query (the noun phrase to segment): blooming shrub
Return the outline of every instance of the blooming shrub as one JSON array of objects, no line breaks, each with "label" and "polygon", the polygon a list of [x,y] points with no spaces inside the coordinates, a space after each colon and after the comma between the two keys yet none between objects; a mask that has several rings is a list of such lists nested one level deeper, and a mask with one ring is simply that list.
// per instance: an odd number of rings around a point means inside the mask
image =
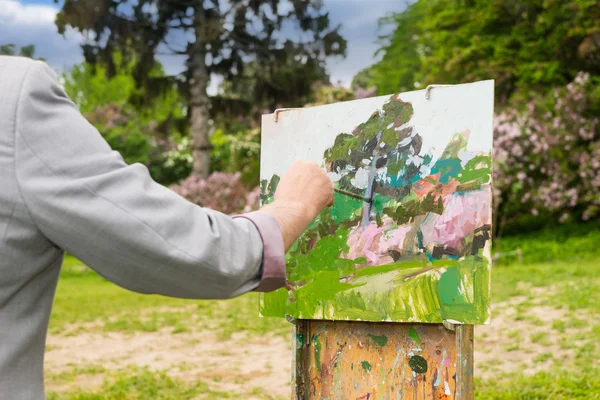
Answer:
[{"label": "blooming shrub", "polygon": [[242,181],[248,185],[253,185],[259,182],[260,158],[260,129],[251,127],[248,125],[240,124],[231,128],[226,132],[222,129],[217,129],[210,135],[210,142],[213,147],[211,151],[211,170],[231,173],[240,172]]},{"label": "blooming shrub", "polygon": [[499,212],[511,221],[525,214],[556,216],[562,222],[578,218],[586,220],[598,216],[600,209],[600,128],[598,113],[598,92],[589,74],[579,73],[575,79],[564,88],[556,89],[549,97],[530,101],[525,110],[510,110],[496,116],[494,126],[494,160],[495,204]]},{"label": "blooming shrub", "polygon": [[152,123],[144,124],[139,114],[125,106],[111,103],[103,106],[96,107],[94,111],[85,115],[88,121],[97,128],[113,150],[118,151],[128,164],[139,163],[146,165],[155,180],[163,184],[168,184],[178,181],[190,173],[192,165],[191,146],[188,138],[178,138],[174,136],[164,137],[154,134],[152,130]]},{"label": "blooming shrub", "polygon": [[185,179],[178,184],[171,186],[172,190],[194,203],[203,207],[207,207],[228,214],[232,214],[251,211],[258,208],[259,189],[257,188],[249,192],[242,182],[240,172],[234,173],[213,172],[207,179],[199,179],[192,176]]}]

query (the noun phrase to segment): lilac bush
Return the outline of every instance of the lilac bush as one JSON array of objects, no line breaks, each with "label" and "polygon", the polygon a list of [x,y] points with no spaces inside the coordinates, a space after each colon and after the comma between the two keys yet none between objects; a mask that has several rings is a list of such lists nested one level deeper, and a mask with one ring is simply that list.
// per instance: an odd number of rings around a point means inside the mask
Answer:
[{"label": "lilac bush", "polygon": [[495,205],[500,213],[509,218],[528,212],[534,215],[542,214],[558,217],[561,222],[578,218],[586,220],[596,217],[600,210],[600,126],[597,111],[598,104],[594,84],[588,73],[579,73],[576,78],[565,87],[554,90],[550,96],[530,101],[525,110],[508,110],[496,116],[494,124],[494,159]]},{"label": "lilac bush", "polygon": [[194,203],[203,207],[207,207],[228,214],[232,214],[251,211],[258,208],[258,203],[259,193],[258,188],[250,191],[243,185],[240,172],[232,173],[215,172],[205,179],[201,179],[191,176],[183,180],[176,185],[171,186],[172,190]]}]

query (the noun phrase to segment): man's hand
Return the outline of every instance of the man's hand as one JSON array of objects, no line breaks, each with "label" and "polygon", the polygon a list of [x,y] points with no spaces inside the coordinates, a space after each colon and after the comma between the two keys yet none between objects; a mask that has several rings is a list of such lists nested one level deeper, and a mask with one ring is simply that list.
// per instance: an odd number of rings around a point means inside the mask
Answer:
[{"label": "man's hand", "polygon": [[298,237],[302,234],[311,221],[320,213],[322,209],[333,204],[334,194],[332,185],[325,172],[320,169],[314,162],[302,161],[295,161],[281,179],[274,195],[274,201],[260,210],[271,214],[280,225],[283,236],[285,250],[287,251]]}]

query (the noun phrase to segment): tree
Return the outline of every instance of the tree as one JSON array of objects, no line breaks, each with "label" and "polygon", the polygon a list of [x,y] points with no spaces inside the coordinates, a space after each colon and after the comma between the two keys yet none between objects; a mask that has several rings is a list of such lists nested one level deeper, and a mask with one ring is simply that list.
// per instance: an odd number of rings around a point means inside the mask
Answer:
[{"label": "tree", "polygon": [[[60,32],[64,33],[67,25],[91,35],[83,47],[85,59],[93,64],[103,60],[109,65],[108,74],[112,73],[111,56],[116,49],[131,48],[137,61],[134,76],[138,84],[145,89],[149,98],[174,78],[158,77],[150,73],[158,53],[184,56],[186,69],[178,78],[182,92],[190,105],[188,115],[194,160],[193,175],[205,178],[209,171],[209,116],[211,100],[207,94],[207,88],[211,75],[220,75],[229,80],[235,81],[243,75],[245,65],[253,61],[259,66],[269,68],[279,62],[292,48],[297,63],[323,65],[327,56],[345,54],[345,41],[339,34],[337,28],[330,29],[328,15],[322,11],[322,2],[318,0],[233,0],[226,2],[215,0],[140,0],[136,2],[127,0],[65,0],[56,22]],[[282,31],[284,24],[288,26],[291,21],[302,30],[297,41],[285,40]],[[281,11],[290,6],[287,12]]]},{"label": "tree", "polygon": [[306,104],[311,102],[315,99],[314,87],[320,85],[328,85],[329,77],[325,69],[325,65],[317,60],[311,59],[302,62],[301,50],[293,42],[289,41],[284,44],[282,49],[272,56],[278,61],[266,64],[255,61],[246,64],[242,73],[234,80],[224,81],[220,88],[220,95],[227,99],[238,99],[250,105],[250,112],[269,110],[282,107],[302,107]]},{"label": "tree", "polygon": [[394,25],[395,29],[390,35],[382,37],[382,46],[376,53],[383,53],[382,60],[369,68],[371,76],[370,83],[377,87],[377,93],[381,95],[413,90],[419,87],[416,76],[421,69],[421,57],[419,53],[423,50],[419,42],[421,32],[420,21],[423,17],[425,2],[419,1],[409,6],[404,12],[389,17],[385,17],[380,20],[380,25]]},{"label": "tree", "polygon": [[[126,63],[120,52],[114,52],[113,57],[114,71],[111,78],[107,79],[106,66],[101,63],[94,65],[85,62],[75,66],[62,75],[62,83],[67,93],[90,123],[96,127],[114,150],[118,151],[127,163],[142,163],[148,167],[153,178],[164,185],[182,179],[188,175],[191,168],[188,154],[183,154],[187,149],[179,150],[182,146],[182,138],[186,128],[184,117],[186,105],[174,86],[145,104],[144,107],[137,107],[131,102],[143,94],[137,89],[132,73],[135,67],[134,61]],[[156,63],[152,73],[158,76],[164,75],[161,64]]]},{"label": "tree", "polygon": [[408,123],[414,111],[411,104],[392,97],[381,110],[373,113],[367,121],[358,125],[351,135],[343,133],[337,136],[333,146],[325,151],[324,159],[331,178],[339,188],[364,197],[361,225],[366,227],[371,221],[371,210],[375,192],[391,198],[401,200],[410,193],[412,180],[420,171],[421,164],[430,162],[432,158],[419,156],[423,140]]},{"label": "tree", "polygon": [[[184,134],[186,129],[185,118],[187,104],[178,92],[176,86],[164,87],[161,94],[143,102],[142,108],[137,106],[142,100],[144,93],[136,87],[136,83],[133,75],[137,65],[121,52],[114,52],[111,58],[112,73],[108,73],[109,66],[102,62],[91,64],[86,62],[76,65],[63,75],[63,84],[68,95],[84,114],[94,112],[100,107],[104,107],[108,105],[116,105],[127,108],[127,112],[134,112],[141,120],[142,124],[147,125],[155,136],[166,138],[170,133]],[[161,64],[156,62],[151,71],[152,76],[164,77],[165,73]]]},{"label": "tree", "polygon": [[597,1],[581,0],[558,1],[538,0],[525,1],[521,0],[500,1],[480,0],[461,1],[449,0],[420,0],[389,20],[396,25],[396,31],[387,37],[388,41],[381,49],[384,53],[383,60],[373,66],[374,82],[381,94],[436,83],[460,83],[493,78],[496,82],[496,99],[499,105],[505,105],[515,95],[519,98],[529,97],[531,91],[546,93],[555,86],[564,85],[573,80],[579,71],[587,72],[594,76],[600,75],[600,10]]},{"label": "tree", "polygon": [[[19,50],[15,44],[10,43],[8,44],[0,45],[0,55],[19,56],[31,58],[35,58],[34,56],[35,50],[35,46],[32,44],[26,46],[22,46]],[[42,58],[36,58],[39,60],[45,60]]]},{"label": "tree", "polygon": [[353,91],[356,91],[360,89],[370,89],[373,85],[373,72],[371,67],[367,67],[358,72],[353,78],[350,86]]}]

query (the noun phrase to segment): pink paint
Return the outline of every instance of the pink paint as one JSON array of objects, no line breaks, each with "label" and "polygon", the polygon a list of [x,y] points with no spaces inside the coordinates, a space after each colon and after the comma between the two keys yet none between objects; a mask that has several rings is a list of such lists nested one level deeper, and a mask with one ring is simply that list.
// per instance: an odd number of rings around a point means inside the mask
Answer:
[{"label": "pink paint", "polygon": [[423,242],[425,246],[432,245],[443,245],[458,249],[461,249],[461,240],[466,236],[470,234],[477,228],[490,223],[490,198],[489,191],[482,190],[479,191],[448,195],[443,198],[444,207],[444,211],[441,216],[434,213],[430,213],[421,226],[421,231],[423,235]]},{"label": "pink paint", "polygon": [[413,226],[408,225],[396,226],[393,221],[389,217],[385,217],[381,227],[377,226],[376,222],[372,222],[368,225],[358,227],[349,234],[348,242],[349,250],[343,257],[349,259],[355,259],[361,257],[365,257],[367,261],[366,265],[379,265],[394,262],[393,258],[389,254],[389,250],[396,250],[401,252],[406,236]]},{"label": "pink paint", "polygon": [[402,250],[406,236],[410,232],[413,227],[409,225],[402,225],[397,228],[390,231],[385,232],[380,236],[379,241],[379,250],[387,253],[390,250],[395,249]]}]

